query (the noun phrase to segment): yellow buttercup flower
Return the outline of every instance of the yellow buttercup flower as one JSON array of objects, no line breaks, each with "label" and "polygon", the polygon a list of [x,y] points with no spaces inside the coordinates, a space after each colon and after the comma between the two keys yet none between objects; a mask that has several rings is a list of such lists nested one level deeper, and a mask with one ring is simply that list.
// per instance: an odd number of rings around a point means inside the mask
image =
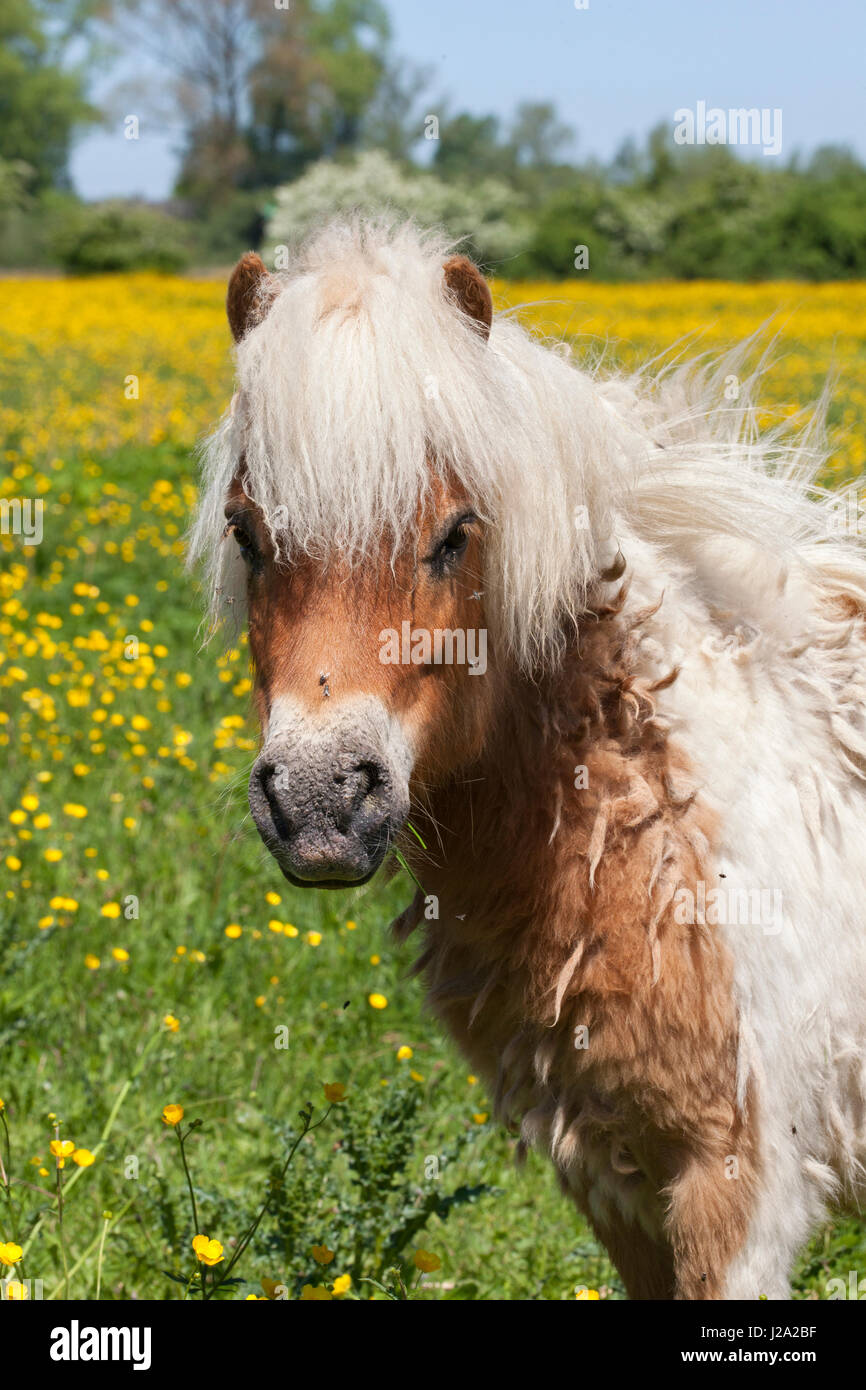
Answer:
[{"label": "yellow buttercup flower", "polygon": [[75,1150],[75,1144],[69,1140],[51,1140],[49,1146],[51,1153],[57,1158],[63,1158],[71,1156]]},{"label": "yellow buttercup flower", "polygon": [[415,1267],[420,1271],[426,1273],[433,1272],[441,1268],[441,1259],[434,1253],[419,1248],[415,1253],[413,1260]]},{"label": "yellow buttercup flower", "polygon": [[336,1298],[341,1297],[351,1289],[352,1280],[350,1275],[346,1274],[337,1277],[332,1284],[332,1292]]},{"label": "yellow buttercup flower", "polygon": [[274,1300],[284,1293],[286,1286],[283,1284],[265,1277],[260,1280],[260,1284],[267,1299]]},{"label": "yellow buttercup flower", "polygon": [[74,1163],[80,1167],[87,1167],[92,1165],[95,1161],[95,1156],[92,1152],[85,1148],[78,1148],[73,1151],[71,1156]]},{"label": "yellow buttercup flower", "polygon": [[332,1301],[333,1295],[325,1286],[313,1286],[308,1284],[303,1286],[301,1297],[301,1301]]},{"label": "yellow buttercup flower", "polygon": [[371,993],[368,997],[368,1002],[373,1009],[382,1010],[386,1008],[388,1002],[386,996],[380,993]]},{"label": "yellow buttercup flower", "polygon": [[240,938],[242,934],[242,928],[239,924],[233,923],[225,927],[225,935],[232,940]]},{"label": "yellow buttercup flower", "polygon": [[346,1086],[342,1083],[330,1083],[323,1086],[325,1096],[329,1103],[334,1104],[342,1102],[346,1096]]},{"label": "yellow buttercup flower", "polygon": [[209,1238],[205,1235],[199,1234],[192,1239],[192,1246],[199,1262],[209,1267],[213,1267],[224,1260],[222,1244],[217,1240]]},{"label": "yellow buttercup flower", "polygon": [[4,1295],[7,1300],[12,1301],[26,1301],[29,1297],[29,1291],[27,1285],[17,1280],[9,1279],[4,1286]]},{"label": "yellow buttercup flower", "polygon": [[314,1245],[310,1252],[314,1260],[319,1264],[326,1265],[332,1262],[335,1256],[335,1252],[331,1250],[325,1245]]},{"label": "yellow buttercup flower", "polygon": [[592,1301],[601,1299],[598,1291],[586,1288],[579,1288],[576,1292],[575,1297],[577,1301]]},{"label": "yellow buttercup flower", "polygon": [[180,1022],[175,1016],[170,1013],[164,1016],[162,1021],[164,1026],[171,1032],[176,1033],[180,1027]]},{"label": "yellow buttercup flower", "polygon": [[410,1060],[413,1056],[413,1049],[407,1045],[402,1045],[397,1052],[397,1060],[402,1061]]},{"label": "yellow buttercup flower", "polygon": [[21,1259],[23,1252],[22,1247],[13,1242],[0,1243],[0,1264],[10,1268]]},{"label": "yellow buttercup flower", "polygon": [[161,1117],[166,1125],[175,1126],[183,1119],[184,1113],[184,1108],[178,1104],[169,1104],[164,1107],[162,1113]]}]

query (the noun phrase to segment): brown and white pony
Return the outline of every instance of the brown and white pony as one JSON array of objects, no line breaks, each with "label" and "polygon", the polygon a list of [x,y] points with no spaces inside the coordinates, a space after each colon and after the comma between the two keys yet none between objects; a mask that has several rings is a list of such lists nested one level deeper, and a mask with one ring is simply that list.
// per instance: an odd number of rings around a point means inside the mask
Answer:
[{"label": "brown and white pony", "polygon": [[495,1095],[498,1115],[551,1153],[564,1189],[587,1216],[635,1298],[787,1298],[790,1262],[829,1202],[856,1195],[866,1143],[866,563],[857,539],[840,534],[831,500],[812,485],[819,449],[755,434],[747,381],[731,404],[718,377],[601,380],[493,312],[487,283],[471,263],[413,228],[334,223],[299,253],[293,270],[274,276],[251,254],[232,273],[227,309],[237,348],[237,395],[205,453],[205,481],[191,552],[207,559],[215,613],[246,610],[264,743],[250,777],[250,806],[262,838],[292,885],[327,887],[364,883],[398,846],[425,887],[394,926],[424,937],[418,964],[431,1005]]}]

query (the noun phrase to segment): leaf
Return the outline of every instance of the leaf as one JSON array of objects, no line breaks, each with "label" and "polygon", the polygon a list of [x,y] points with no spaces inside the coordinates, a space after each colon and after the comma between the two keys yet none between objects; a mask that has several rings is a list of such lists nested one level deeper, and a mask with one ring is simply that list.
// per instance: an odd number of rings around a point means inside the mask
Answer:
[{"label": "leaf", "polygon": [[394,849],[393,853],[398,862],[404,870],[412,879],[422,893],[426,892],[418,879],[399,850]]},{"label": "leaf", "polygon": [[414,835],[424,849],[426,850],[427,848],[426,844],[417,830],[408,819],[406,822],[407,827]]}]

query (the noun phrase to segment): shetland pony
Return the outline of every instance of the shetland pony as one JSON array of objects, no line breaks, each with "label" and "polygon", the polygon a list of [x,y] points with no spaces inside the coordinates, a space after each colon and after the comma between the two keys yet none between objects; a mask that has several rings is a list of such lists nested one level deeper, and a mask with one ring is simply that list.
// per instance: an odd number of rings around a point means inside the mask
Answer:
[{"label": "shetland pony", "polygon": [[856,539],[841,535],[832,498],[812,483],[822,460],[818,436],[757,435],[747,381],[731,403],[730,370],[605,379],[532,338],[511,316],[493,316],[489,287],[472,263],[412,228],[351,221],[332,224],[300,251],[292,271],[273,275],[248,254],[231,275],[226,306],[237,349],[237,395],[205,452],[203,493],[190,551],[207,562],[214,614],[246,611],[263,742],[250,779],[249,804],[262,838],[291,884],[332,888],[362,883],[399,847],[424,888],[394,925],[400,938],[420,929],[419,971],[431,1006],[494,1093],[497,1115],[550,1153],[564,1190],[587,1217],[634,1298],[787,1298],[792,1258],[831,1203],[857,1198],[866,1146],[866,561]]}]

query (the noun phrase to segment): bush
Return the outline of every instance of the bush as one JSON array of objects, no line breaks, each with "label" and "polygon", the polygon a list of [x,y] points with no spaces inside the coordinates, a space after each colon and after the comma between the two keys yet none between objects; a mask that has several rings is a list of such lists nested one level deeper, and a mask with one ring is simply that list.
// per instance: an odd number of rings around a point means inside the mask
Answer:
[{"label": "bush", "polygon": [[428,171],[407,171],[381,151],[370,151],[347,164],[323,159],[314,165],[299,179],[274,191],[275,209],[266,227],[265,248],[273,259],[275,245],[295,245],[329,216],[348,211],[377,214],[387,212],[403,218],[412,217],[423,227],[442,226],[455,240],[466,238],[468,251],[486,265],[520,253],[530,238],[529,219],[521,197],[501,180],[490,177],[481,178],[471,187],[452,180],[447,182]]},{"label": "bush", "polygon": [[54,249],[61,264],[67,271],[84,274],[149,269],[171,272],[184,268],[189,262],[186,233],[181,223],[154,210],[111,203],[89,207],[82,206],[57,236]]},{"label": "bush", "polygon": [[270,194],[240,190],[233,192],[218,204],[205,208],[182,204],[181,216],[188,217],[190,252],[197,266],[225,266],[234,262],[242,253],[260,246],[265,222],[265,204]]}]

